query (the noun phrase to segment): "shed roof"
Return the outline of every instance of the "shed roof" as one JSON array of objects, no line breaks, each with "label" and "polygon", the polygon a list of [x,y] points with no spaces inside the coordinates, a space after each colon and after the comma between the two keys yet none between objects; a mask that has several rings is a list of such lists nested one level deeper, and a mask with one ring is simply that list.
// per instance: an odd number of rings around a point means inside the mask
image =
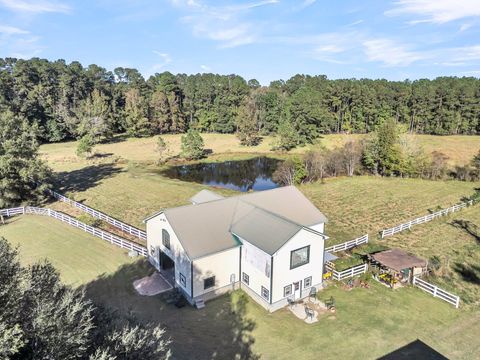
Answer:
[{"label": "shed roof", "polygon": [[199,192],[189,199],[192,204],[197,204],[204,203],[212,201],[224,199],[224,197],[216,193],[206,189],[204,189]]},{"label": "shed roof", "polygon": [[[222,198],[180,207],[168,209],[163,212],[178,237],[190,259],[198,258],[229,249],[240,245],[232,233],[248,241],[271,255],[275,252],[302,228],[321,223],[326,222],[326,218],[296,187],[290,186],[261,192],[245,194],[227,198]],[[209,191],[210,194],[219,195]]]},{"label": "shed roof", "polygon": [[372,255],[373,259],[377,261],[381,264],[387,267],[395,270],[400,271],[404,269],[415,267],[426,267],[426,261],[415,256],[409,254],[399,249],[391,249],[389,250],[383,251]]}]

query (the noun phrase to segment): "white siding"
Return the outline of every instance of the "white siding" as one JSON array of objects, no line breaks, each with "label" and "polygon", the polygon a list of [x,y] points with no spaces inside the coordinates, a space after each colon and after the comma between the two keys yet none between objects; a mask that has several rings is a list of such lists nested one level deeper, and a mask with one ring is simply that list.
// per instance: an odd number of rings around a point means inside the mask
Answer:
[{"label": "white siding", "polygon": [[[164,214],[161,214],[147,221],[146,225],[147,239],[147,247],[149,254],[149,260],[151,264],[159,270],[159,248],[175,262],[175,277],[176,285],[181,288],[191,297],[191,263],[184,250],[181,244],[169,223]],[[162,245],[162,229],[167,230],[170,236],[170,250]],[[185,276],[186,281],[185,286],[180,283],[180,273]],[[153,257],[150,253],[151,246],[155,246],[155,253]]]},{"label": "white siding", "polygon": [[314,230],[323,234],[324,232],[324,228],[325,224],[324,223],[321,223],[314,225],[308,227]]},{"label": "white siding", "polygon": [[[236,247],[234,248],[194,260],[193,265],[194,280],[193,283],[193,297],[195,298],[213,291],[219,291],[220,294],[222,289],[223,290],[227,291],[232,289],[232,274],[234,277],[234,282],[238,282],[240,278],[239,276],[240,258],[240,247]],[[211,277],[211,276],[215,276],[215,286],[204,290],[204,279]]]},{"label": "white siding", "polygon": [[[271,256],[242,239],[241,241],[244,245],[242,249],[242,262],[241,267],[242,273],[246,273],[249,277],[249,285],[245,284],[242,279],[242,287],[246,286],[257,295],[261,298],[261,300],[257,298],[257,301],[262,300],[269,303],[269,299],[266,299],[261,296],[261,287],[263,286],[271,292],[270,284],[270,276],[266,275],[265,267],[268,266],[268,274],[270,275],[270,269]],[[248,260],[248,256],[253,254],[247,254],[254,248],[258,254],[254,255],[258,260],[262,259],[256,263]]]},{"label": "white siding", "polygon": [[[284,299],[283,293],[284,287],[295,282],[302,281],[302,292],[301,296],[304,297],[309,294],[310,288],[304,288],[304,282],[305,278],[312,277],[312,286],[318,287],[322,282],[323,269],[324,241],[323,237],[304,229],[300,231],[281,248],[273,257],[273,278],[272,301],[274,303]],[[291,251],[301,248],[310,245],[310,254],[309,263],[290,270],[290,259]]]}]

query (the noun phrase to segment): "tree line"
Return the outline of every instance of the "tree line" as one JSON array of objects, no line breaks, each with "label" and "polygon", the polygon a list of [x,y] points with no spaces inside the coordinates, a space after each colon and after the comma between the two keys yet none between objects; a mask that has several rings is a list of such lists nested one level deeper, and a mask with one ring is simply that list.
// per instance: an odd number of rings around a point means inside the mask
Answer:
[{"label": "tree line", "polygon": [[480,151],[473,157],[469,163],[452,167],[448,164],[449,157],[438,150],[428,155],[417,142],[415,138],[407,135],[405,128],[391,119],[383,123],[377,130],[361,140],[349,140],[341,147],[329,150],[323,147],[317,150],[307,152],[303,157],[293,156],[278,166],[272,177],[278,183],[288,185],[318,181],[323,181],[326,177],[349,176],[367,174],[384,176],[411,177],[437,180],[451,178],[463,181],[480,181]]},{"label": "tree line", "polygon": [[202,132],[237,133],[243,144],[253,145],[261,135],[283,133],[288,135],[291,146],[305,144],[326,133],[371,133],[388,119],[393,119],[413,133],[444,135],[451,134],[480,134],[480,80],[472,77],[441,77],[433,80],[397,81],[358,79],[331,80],[324,76],[296,75],[286,81],[280,80],[271,82],[269,86],[262,86],[254,79],[248,81],[237,75],[198,74],[190,75],[165,72],[144,78],[137,69],[119,67],[111,71],[97,65],[84,66],[75,61],[68,64],[63,60],[52,61],[36,58],[28,60],[6,58],[0,60],[0,111],[11,111],[14,115],[27,119],[30,125],[38,126],[41,142],[53,142],[87,136],[92,143],[102,141],[117,133],[125,133],[138,137],[169,133],[182,133],[192,129]]}]

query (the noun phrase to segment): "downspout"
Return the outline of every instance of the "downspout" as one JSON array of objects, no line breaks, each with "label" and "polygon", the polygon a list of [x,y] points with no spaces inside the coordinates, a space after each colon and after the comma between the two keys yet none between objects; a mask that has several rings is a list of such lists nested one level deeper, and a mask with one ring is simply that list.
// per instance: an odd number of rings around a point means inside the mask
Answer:
[{"label": "downspout", "polygon": [[270,304],[272,304],[273,294],[273,256],[271,256],[271,263],[270,280]]},{"label": "downspout", "polygon": [[193,287],[193,274],[194,276],[193,267],[193,261],[191,261],[191,294],[192,300],[194,300]]}]

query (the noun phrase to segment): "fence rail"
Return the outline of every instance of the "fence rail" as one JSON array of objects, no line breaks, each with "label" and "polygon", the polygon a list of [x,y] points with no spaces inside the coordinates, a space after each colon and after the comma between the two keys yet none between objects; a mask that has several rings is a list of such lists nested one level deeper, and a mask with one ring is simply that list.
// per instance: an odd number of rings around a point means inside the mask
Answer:
[{"label": "fence rail", "polygon": [[339,244],[335,245],[325,248],[325,250],[323,251],[329,252],[333,252],[344,251],[362,244],[367,243],[369,239],[369,235],[367,234],[361,237]]},{"label": "fence rail", "polygon": [[147,257],[148,253],[146,248],[105,231],[99,229],[81,222],[74,218],[57,211],[51,209],[34,207],[26,206],[28,207],[23,207],[0,210],[0,215],[8,217],[21,214],[32,214],[52,217],[63,222],[75,227],[111,243],[112,244],[125,249],[136,251],[142,256]]},{"label": "fence rail", "polygon": [[473,204],[473,200],[470,200],[469,202],[457,204],[451,207],[441,210],[437,212],[420,217],[403,224],[390,228],[383,230],[381,234],[382,239],[388,236],[391,236],[399,232],[409,229],[414,225],[420,224],[431,221],[438,217],[445,216],[449,214],[460,210],[464,208]]},{"label": "fence rail", "polygon": [[332,271],[332,278],[339,281],[343,279],[356,276],[365,273],[368,269],[368,264],[366,263],[352,267],[348,269],[339,272],[334,269],[334,264],[330,262],[326,262],[326,267],[331,273]]},{"label": "fence rail", "polygon": [[423,290],[431,294],[435,297],[437,297],[453,305],[457,308],[459,307],[460,297],[456,295],[450,293],[446,291],[415,276],[414,276],[413,280],[413,284]]},{"label": "fence rail", "polygon": [[55,198],[59,200],[77,208],[81,210],[95,218],[105,221],[110,224],[124,232],[134,236],[142,240],[147,241],[146,232],[139,229],[130,225],[120,221],[101,212],[85,205],[70,199],[63,195],[52,190],[48,190],[48,193]]}]

